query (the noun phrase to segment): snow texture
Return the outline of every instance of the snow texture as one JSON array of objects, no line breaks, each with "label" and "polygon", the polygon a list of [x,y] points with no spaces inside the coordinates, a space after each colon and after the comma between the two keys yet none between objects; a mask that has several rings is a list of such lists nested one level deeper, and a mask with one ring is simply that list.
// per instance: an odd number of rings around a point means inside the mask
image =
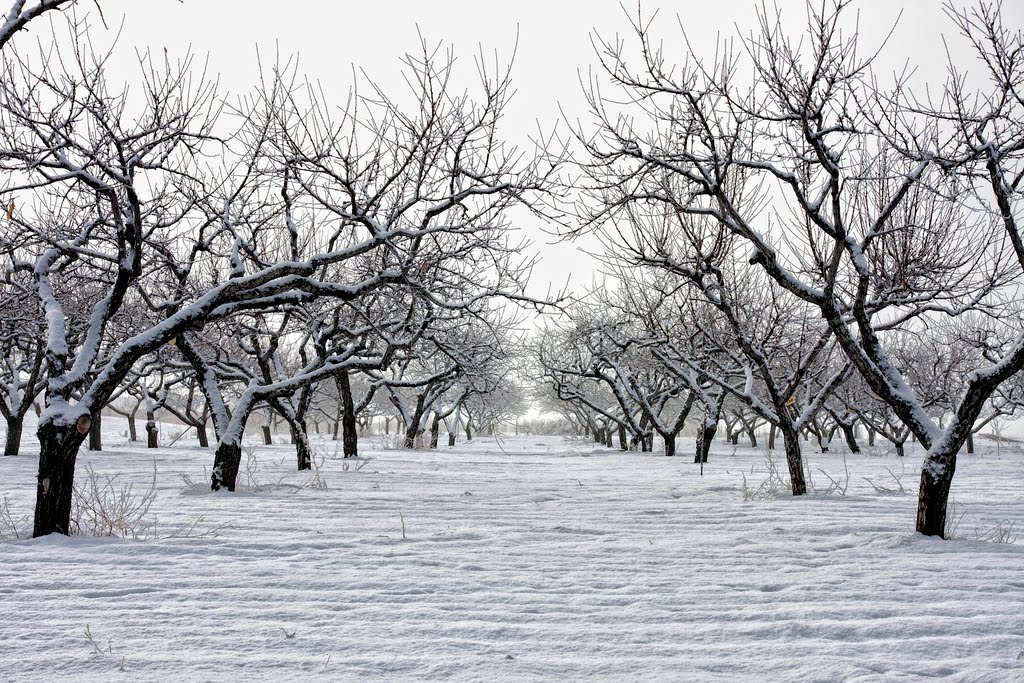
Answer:
[{"label": "snow texture", "polygon": [[[764,451],[716,445],[701,477],[691,458],[620,452],[554,436],[479,440],[429,453],[376,449],[367,462],[327,458],[319,474],[328,489],[299,488],[314,475],[295,472],[291,445],[258,446],[260,487],[230,494],[206,492],[211,453],[182,438],[174,447],[149,452],[109,433],[105,452],[79,456],[99,472],[122,472],[139,488],[151,479],[154,454],[159,472],[155,512],[161,534],[205,516],[199,530],[230,521],[216,536],[140,541],[57,537],[0,543],[0,680],[160,680],[478,680],[889,681],[939,677],[963,681],[1024,681],[1024,545],[975,541],[974,532],[1007,520],[1024,529],[1020,490],[1024,461],[1020,448],[984,446],[981,455],[962,457],[952,492],[962,514],[960,538],[946,542],[912,533],[920,450],[901,460],[890,454],[846,456],[851,473],[847,496],[815,495],[744,502],[742,477],[755,484],[764,478]],[[35,458],[0,457],[0,482],[16,516],[31,511]],[[807,454],[816,482],[843,473],[841,456]],[[878,492],[861,477],[891,486],[905,464],[904,493]],[[314,442],[322,454],[334,455],[336,443]],[[86,626],[103,653],[85,640]],[[188,487],[181,472],[199,483]]]}]

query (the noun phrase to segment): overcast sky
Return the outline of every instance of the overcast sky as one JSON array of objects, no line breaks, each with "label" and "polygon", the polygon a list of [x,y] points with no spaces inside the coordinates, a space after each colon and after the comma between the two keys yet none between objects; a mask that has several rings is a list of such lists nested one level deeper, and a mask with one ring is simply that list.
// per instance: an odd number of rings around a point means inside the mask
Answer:
[{"label": "overcast sky", "polygon": [[[256,51],[299,55],[301,69],[342,100],[351,84],[353,64],[385,86],[400,87],[401,56],[419,46],[418,30],[427,40],[452,44],[468,86],[473,80],[472,58],[481,49],[504,60],[511,59],[518,31],[519,45],[512,73],[517,94],[507,113],[505,137],[522,144],[539,125],[547,130],[559,120],[559,107],[572,116],[585,114],[579,73],[595,63],[591,34],[595,31],[606,37],[628,32],[623,6],[615,0],[521,0],[517,2],[390,0],[351,2],[324,0],[183,0],[102,0],[107,22],[113,29],[123,26],[120,44],[123,64],[130,64],[136,48],[166,47],[172,56],[191,50],[209,58],[211,71],[220,75],[225,89],[244,92],[257,78]],[[942,83],[946,61],[941,35],[953,33],[938,0],[862,0],[856,4],[865,46],[875,48],[903,12],[883,55],[882,68],[895,69],[908,60],[919,66],[918,79]],[[669,53],[680,42],[679,19],[698,48],[710,55],[717,35],[732,36],[753,28],[755,0],[643,1],[644,15],[658,11],[655,33],[665,38]],[[571,270],[576,285],[591,281],[591,261],[574,257],[575,247],[544,244],[549,240],[531,224],[524,227],[538,245],[544,261],[535,273],[538,282],[563,281]],[[776,0],[786,22],[798,29],[805,16],[805,0]],[[1004,17],[1013,28],[1024,24],[1024,0],[1005,0]],[[624,3],[635,14],[636,4]],[[963,46],[951,39],[954,50]]]}]

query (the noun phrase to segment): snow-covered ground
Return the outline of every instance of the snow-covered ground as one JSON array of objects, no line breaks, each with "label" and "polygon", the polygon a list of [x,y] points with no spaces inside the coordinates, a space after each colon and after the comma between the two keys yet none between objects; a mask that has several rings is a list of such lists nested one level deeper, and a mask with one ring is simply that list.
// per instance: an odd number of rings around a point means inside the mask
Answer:
[{"label": "snow-covered ground", "polygon": [[[702,477],[690,458],[619,452],[584,442],[545,437],[486,438],[429,453],[367,448],[368,462],[325,459],[318,475],[292,472],[295,456],[287,444],[255,448],[258,469],[240,477],[250,490],[212,494],[204,486],[212,455],[186,441],[152,452],[111,434],[106,451],[79,458],[79,480],[86,464],[144,492],[157,465],[154,539],[140,540],[53,537],[0,543],[0,681],[96,680],[514,680],[910,680],[934,677],[974,681],[1024,681],[1024,539],[1014,544],[990,542],[1010,525],[1024,536],[1024,456],[1019,448],[986,444],[977,456],[962,456],[954,488],[959,538],[946,542],[912,534],[919,454],[846,456],[847,494],[823,494],[831,477],[846,484],[843,456],[808,453],[818,495],[744,500],[743,489],[754,490],[765,478],[764,451],[717,445]],[[36,458],[29,447],[22,457],[0,458],[0,487],[15,518],[31,512]]]}]

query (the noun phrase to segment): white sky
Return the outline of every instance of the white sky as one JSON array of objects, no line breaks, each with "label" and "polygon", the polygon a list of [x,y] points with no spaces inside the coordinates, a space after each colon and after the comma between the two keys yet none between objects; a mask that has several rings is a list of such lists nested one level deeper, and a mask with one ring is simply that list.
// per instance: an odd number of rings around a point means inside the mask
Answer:
[{"label": "white sky", "polygon": [[[618,0],[522,0],[515,2],[381,0],[366,2],[315,0],[268,1],[264,0],[101,0],[108,23],[115,29],[124,21],[120,47],[125,66],[130,66],[136,49],[166,47],[172,56],[183,54],[190,46],[195,54],[209,57],[210,72],[220,75],[225,90],[244,91],[257,79],[256,47],[266,56],[279,49],[282,55],[299,54],[300,69],[342,100],[351,86],[353,64],[386,87],[400,88],[400,56],[419,47],[418,30],[430,41],[451,43],[470,87],[474,76],[472,59],[481,48],[505,61],[511,58],[518,28],[519,47],[512,73],[517,93],[507,114],[504,131],[507,139],[524,145],[539,125],[547,131],[560,119],[559,107],[571,116],[586,116],[579,74],[595,63],[590,33],[595,30],[606,37],[629,33],[624,11]],[[919,77],[937,85],[942,82],[946,61],[941,35],[953,33],[938,0],[862,0],[854,6],[859,9],[864,47],[874,48],[903,11],[903,15],[885,51],[882,66],[895,69],[908,60],[919,65]],[[681,36],[675,17],[685,25],[691,39],[710,56],[717,32],[729,36],[753,27],[755,0],[644,1],[644,15],[658,10],[656,29],[670,52]],[[543,260],[535,273],[535,293],[542,293],[548,282],[563,282],[571,274],[575,286],[591,281],[592,261],[580,257],[575,246],[553,244],[534,224],[523,226],[539,248]],[[805,15],[804,0],[775,0],[787,22],[799,27]],[[1024,24],[1024,0],[1005,0],[1003,13],[1007,24],[1015,28]],[[630,12],[636,13],[636,4],[624,3]]]}]

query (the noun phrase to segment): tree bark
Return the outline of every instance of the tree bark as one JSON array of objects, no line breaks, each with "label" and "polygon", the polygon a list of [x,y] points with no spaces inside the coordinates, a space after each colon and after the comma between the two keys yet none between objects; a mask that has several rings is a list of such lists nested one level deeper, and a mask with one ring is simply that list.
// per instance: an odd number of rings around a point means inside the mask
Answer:
[{"label": "tree bark", "polygon": [[241,444],[221,442],[217,447],[211,481],[211,490],[217,491],[223,488],[229,491],[235,491],[241,456]]},{"label": "tree bark", "polygon": [[895,448],[897,456],[901,457],[905,457],[905,441],[899,441],[894,443]]},{"label": "tree bark", "polygon": [[295,424],[290,425],[291,437],[296,448],[297,464],[297,470],[302,471],[311,469],[311,449],[308,437],[308,430],[305,420],[296,420]]},{"label": "tree bark", "polygon": [[348,372],[341,372],[336,377],[336,383],[341,401],[340,409],[340,416],[343,444],[343,458],[358,457],[358,429],[350,380]]},{"label": "tree bark", "polygon": [[264,445],[272,445],[272,440],[271,429],[269,424],[262,424],[261,427],[262,434],[264,442]]},{"label": "tree bark", "polygon": [[806,495],[806,487],[798,432],[790,427],[784,425],[780,426],[783,437],[786,459],[791,481],[793,496]]},{"label": "tree bark", "polygon": [[196,424],[196,427],[199,446],[203,448],[209,448],[209,442],[206,422]]},{"label": "tree bark", "polygon": [[151,411],[147,411],[147,420],[146,424],[147,440],[147,447],[151,449],[158,448],[158,432],[155,420],[155,414]]},{"label": "tree bark", "polygon": [[129,432],[129,439],[132,443],[139,441],[136,420],[136,411],[131,411],[127,417]]},{"label": "tree bark", "polygon": [[968,435],[966,445],[968,454],[975,454],[975,449],[973,436],[973,432]]},{"label": "tree bark", "polygon": [[7,430],[4,456],[14,456],[19,455],[21,439],[23,433],[24,421],[24,416],[13,414],[7,418]]},{"label": "tree bark", "polygon": [[58,426],[48,422],[40,425],[37,434],[40,444],[40,456],[37,482],[37,495],[34,519],[33,538],[55,533],[68,534],[70,530],[70,518],[73,490],[73,481],[78,450],[87,437],[74,426]]},{"label": "tree bark", "polygon": [[713,425],[709,425],[705,421],[698,432],[696,443],[696,451],[694,463],[707,463],[709,453],[713,440],[714,436],[717,431],[717,423]]},{"label": "tree bark", "polygon": [[676,434],[663,433],[662,436],[664,444],[664,455],[670,457],[675,455],[676,449]]},{"label": "tree bark", "polygon": [[618,428],[619,447],[621,451],[628,451],[628,442],[625,425],[621,423]]},{"label": "tree bark", "polygon": [[768,450],[775,450],[776,443],[777,427],[774,423],[769,427],[768,446]]},{"label": "tree bark", "polygon": [[88,434],[88,450],[93,451],[102,452],[102,409],[97,409],[91,413],[91,427]]},{"label": "tree bark", "polygon": [[439,432],[440,426],[440,416],[435,412],[431,424],[429,449],[438,449]]},{"label": "tree bark", "polygon": [[845,440],[852,454],[853,453],[860,453],[859,445],[856,440],[856,430],[854,425],[841,425]]},{"label": "tree bark", "polygon": [[417,396],[416,406],[410,421],[406,429],[404,445],[406,449],[414,449],[422,446],[422,438],[421,438],[424,416],[426,408],[425,402],[426,393]]},{"label": "tree bark", "polygon": [[933,452],[928,455],[922,470],[916,524],[916,532],[931,536],[947,537],[946,523],[949,492],[956,465],[956,452]]},{"label": "tree bark", "polygon": [[448,431],[448,443],[449,447],[454,447],[456,444],[457,435],[456,431]]},{"label": "tree bark", "polygon": [[757,442],[756,431],[753,427],[747,427],[746,429],[747,433],[750,443],[751,448],[757,448],[758,444]]}]

